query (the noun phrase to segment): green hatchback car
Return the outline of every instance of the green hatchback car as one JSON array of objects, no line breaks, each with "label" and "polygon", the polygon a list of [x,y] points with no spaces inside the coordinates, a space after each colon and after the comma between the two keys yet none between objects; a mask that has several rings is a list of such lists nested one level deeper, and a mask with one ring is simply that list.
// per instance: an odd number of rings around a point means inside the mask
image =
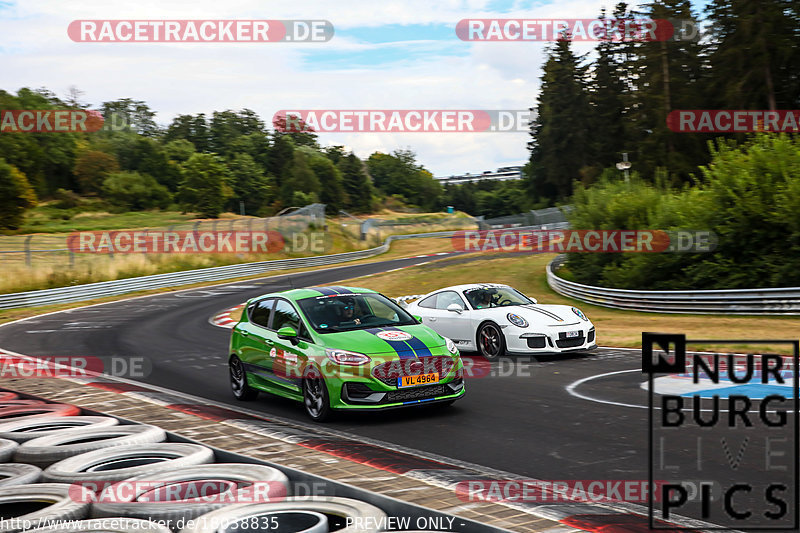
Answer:
[{"label": "green hatchback car", "polygon": [[248,301],[239,321],[232,330],[229,354],[230,381],[234,396],[240,400],[254,400],[261,390],[303,402],[309,416],[318,422],[328,418],[333,410],[376,410],[435,403],[448,405],[464,396],[463,364],[455,344],[418,321],[392,300],[372,290],[352,287],[331,286],[296,289],[264,295]]}]

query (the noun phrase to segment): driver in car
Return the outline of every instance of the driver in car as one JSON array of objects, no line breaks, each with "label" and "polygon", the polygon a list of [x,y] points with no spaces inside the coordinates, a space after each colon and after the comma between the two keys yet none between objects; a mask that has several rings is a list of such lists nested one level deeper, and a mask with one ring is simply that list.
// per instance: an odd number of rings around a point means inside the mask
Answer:
[{"label": "driver in car", "polygon": [[490,307],[492,302],[492,294],[487,290],[478,291],[478,293],[475,298],[475,305],[477,309]]},{"label": "driver in car", "polygon": [[345,298],[341,300],[343,305],[338,307],[340,325],[359,325],[361,321],[357,318],[354,318],[355,314],[355,301],[351,298]]}]

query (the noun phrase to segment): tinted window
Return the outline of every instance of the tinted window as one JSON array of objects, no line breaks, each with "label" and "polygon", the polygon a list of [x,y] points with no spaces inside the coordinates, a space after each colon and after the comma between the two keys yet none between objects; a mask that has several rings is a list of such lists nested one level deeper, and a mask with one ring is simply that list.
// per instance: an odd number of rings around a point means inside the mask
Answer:
[{"label": "tinted window", "polygon": [[276,331],[284,327],[292,327],[299,335],[301,322],[299,315],[290,303],[285,300],[278,300],[275,306],[273,320],[271,328]]},{"label": "tinted window", "polygon": [[458,304],[463,308],[465,307],[464,302],[456,292],[452,291],[444,291],[446,292],[439,293],[436,302],[436,309],[446,310],[448,306],[454,303]]},{"label": "tinted window", "polygon": [[504,286],[493,287],[489,286],[470,289],[463,291],[471,305],[476,309],[500,307],[529,304],[533,303],[530,299],[521,293],[510,287]]},{"label": "tinted window", "polygon": [[376,327],[385,327],[417,324],[416,320],[393,301],[380,294],[370,293],[354,294],[306,298],[298,301],[300,307],[312,328],[319,333],[328,333]]},{"label": "tinted window", "polygon": [[419,307],[428,308],[432,308],[430,309],[436,308],[436,302],[438,294],[435,294],[424,299],[417,304]]},{"label": "tinted window", "polygon": [[269,323],[270,311],[275,300],[272,297],[255,303],[248,308],[249,312],[249,320],[253,323],[263,327],[267,327]]}]

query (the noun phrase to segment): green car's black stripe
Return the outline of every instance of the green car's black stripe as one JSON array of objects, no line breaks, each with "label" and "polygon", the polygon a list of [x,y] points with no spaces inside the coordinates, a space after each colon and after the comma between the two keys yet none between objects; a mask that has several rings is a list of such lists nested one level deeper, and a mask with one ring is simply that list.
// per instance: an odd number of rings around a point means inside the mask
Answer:
[{"label": "green car's black stripe", "polygon": [[[432,355],[430,351],[421,340],[413,336],[409,339],[404,341],[381,339],[392,347],[401,359],[423,357]],[[363,330],[377,336],[379,332],[396,331],[409,334],[395,327],[377,327]]]},{"label": "green car's black stripe", "polygon": [[309,287],[310,290],[314,290],[325,296],[328,296],[337,295],[338,293],[330,288],[324,287]]}]

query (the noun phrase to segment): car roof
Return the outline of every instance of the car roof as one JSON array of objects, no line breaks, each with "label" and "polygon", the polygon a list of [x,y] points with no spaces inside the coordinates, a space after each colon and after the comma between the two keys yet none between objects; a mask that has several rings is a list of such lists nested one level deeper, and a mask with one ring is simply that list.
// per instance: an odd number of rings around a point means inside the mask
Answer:
[{"label": "car roof", "polygon": [[459,292],[466,290],[472,289],[485,288],[491,288],[510,287],[506,284],[490,283],[474,283],[470,284],[464,284],[451,286],[435,290],[430,293],[437,292],[447,290],[451,290]]},{"label": "car roof", "polygon": [[377,293],[377,291],[365,288],[342,286],[313,286],[315,287],[298,288],[264,294],[250,300],[250,302],[272,297],[278,296],[289,299],[294,301],[306,298],[325,296],[330,296],[354,294]]}]

